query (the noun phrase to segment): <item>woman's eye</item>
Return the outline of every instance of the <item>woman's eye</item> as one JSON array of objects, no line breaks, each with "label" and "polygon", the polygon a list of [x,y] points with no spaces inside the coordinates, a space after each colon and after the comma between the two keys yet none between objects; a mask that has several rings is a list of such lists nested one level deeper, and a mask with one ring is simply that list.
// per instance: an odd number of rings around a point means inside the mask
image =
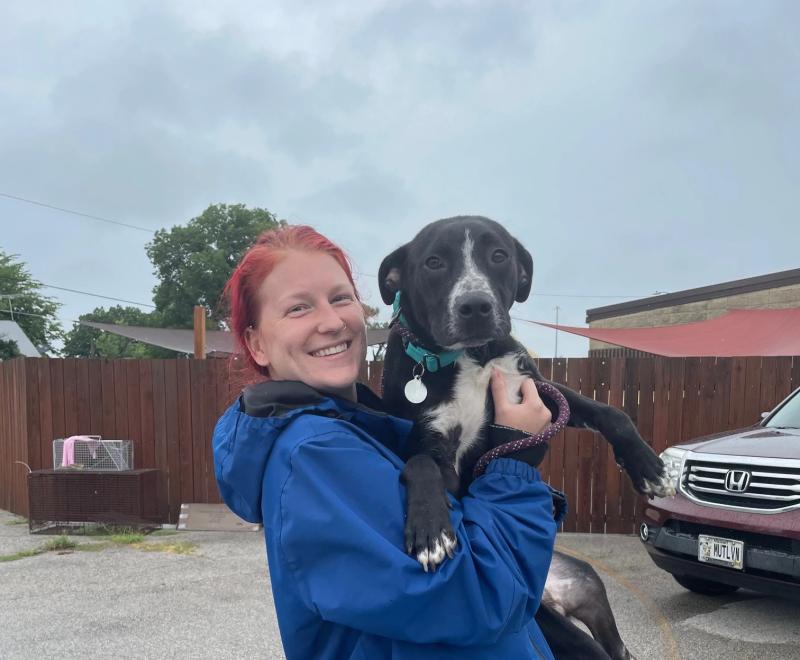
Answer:
[{"label": "woman's eye", "polygon": [[492,255],[491,259],[493,263],[502,263],[508,259],[508,255],[505,251],[501,249],[496,249]]},{"label": "woman's eye", "polygon": [[347,294],[341,294],[343,295],[336,296],[333,301],[334,303],[347,302],[351,302],[353,301],[353,297],[351,295]]},{"label": "woman's eye", "polygon": [[425,263],[428,268],[434,270],[440,269],[440,268],[444,267],[444,263],[438,256],[432,256],[427,259]]},{"label": "woman's eye", "polygon": [[303,312],[307,307],[308,306],[302,304],[298,304],[298,305],[293,306],[287,310],[287,314],[297,314]]}]

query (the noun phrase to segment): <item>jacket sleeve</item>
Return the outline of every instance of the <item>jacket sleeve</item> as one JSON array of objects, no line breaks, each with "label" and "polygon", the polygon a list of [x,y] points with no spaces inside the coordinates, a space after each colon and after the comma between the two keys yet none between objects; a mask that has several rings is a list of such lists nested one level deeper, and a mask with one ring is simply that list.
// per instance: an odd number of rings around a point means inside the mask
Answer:
[{"label": "jacket sleeve", "polygon": [[400,469],[354,433],[338,430],[314,437],[295,448],[290,459],[290,471],[281,493],[281,518],[279,546],[297,582],[304,602],[325,620],[389,638],[408,642],[465,645],[490,645],[505,633],[518,631],[530,621],[538,608],[552,554],[556,529],[551,492],[531,466],[511,459],[494,460],[461,501],[453,500],[452,521],[458,537],[456,555],[430,574],[402,550],[406,492],[400,483]]}]

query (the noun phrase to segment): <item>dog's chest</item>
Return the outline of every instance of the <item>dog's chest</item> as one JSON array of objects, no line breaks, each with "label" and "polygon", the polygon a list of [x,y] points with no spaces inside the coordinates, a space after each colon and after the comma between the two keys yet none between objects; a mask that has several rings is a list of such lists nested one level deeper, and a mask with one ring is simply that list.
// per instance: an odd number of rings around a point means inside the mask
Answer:
[{"label": "dog's chest", "polygon": [[495,367],[505,375],[508,396],[510,401],[516,403],[521,399],[519,393],[521,384],[527,376],[518,372],[519,354],[509,354],[491,360],[482,366],[476,361],[465,355],[457,360],[458,371],[453,386],[451,399],[434,407],[425,413],[424,420],[426,424],[446,437],[453,437],[455,429],[461,429],[456,438],[456,447],[454,466],[458,473],[462,457],[482,436],[482,430],[491,420],[487,419],[487,399],[492,371]]}]

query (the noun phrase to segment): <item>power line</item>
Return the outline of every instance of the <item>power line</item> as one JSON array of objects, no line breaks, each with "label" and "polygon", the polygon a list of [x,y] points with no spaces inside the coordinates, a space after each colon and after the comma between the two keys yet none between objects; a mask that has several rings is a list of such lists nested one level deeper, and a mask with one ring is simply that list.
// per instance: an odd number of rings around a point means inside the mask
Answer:
[{"label": "power line", "polygon": [[62,212],[91,219],[124,227],[155,234],[156,230],[127,223],[103,217],[69,209],[6,193],[0,191],[0,197],[4,197],[10,199]]},{"label": "power line", "polygon": [[134,301],[87,292],[64,287],[55,286],[55,285],[42,284],[43,287],[91,296],[118,302],[122,302],[155,309],[157,306],[151,304]]}]

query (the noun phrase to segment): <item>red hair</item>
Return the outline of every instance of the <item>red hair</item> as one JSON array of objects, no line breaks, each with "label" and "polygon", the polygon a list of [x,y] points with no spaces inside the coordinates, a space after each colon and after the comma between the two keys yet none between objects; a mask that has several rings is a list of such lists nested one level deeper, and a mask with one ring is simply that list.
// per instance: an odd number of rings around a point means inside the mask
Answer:
[{"label": "red hair", "polygon": [[260,377],[269,378],[268,369],[256,363],[247,346],[246,337],[248,328],[256,326],[260,310],[258,292],[264,280],[283,259],[289,251],[320,252],[328,254],[335,259],[344,271],[358,298],[358,294],[353,278],[349,260],[341,248],[309,226],[301,225],[288,225],[263,232],[242,258],[226,284],[223,295],[229,306],[229,326],[234,335],[237,347],[237,353],[245,358],[248,373],[243,375],[245,381],[252,382]]}]

